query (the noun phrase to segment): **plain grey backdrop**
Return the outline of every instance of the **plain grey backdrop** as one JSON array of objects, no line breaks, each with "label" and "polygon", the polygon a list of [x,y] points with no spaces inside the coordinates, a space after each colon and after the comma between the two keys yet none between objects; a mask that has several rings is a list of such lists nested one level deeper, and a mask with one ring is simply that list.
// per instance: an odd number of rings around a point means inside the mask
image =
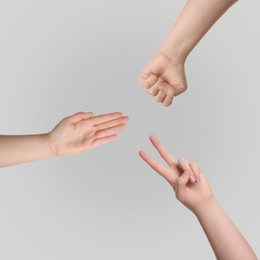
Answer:
[{"label": "plain grey backdrop", "polygon": [[144,259],[215,259],[212,251],[203,232],[194,216],[176,200],[170,186],[138,157],[138,150],[142,148],[159,159],[148,139],[150,134],[154,133],[176,158],[183,156],[198,161],[208,177],[218,200],[258,254],[260,237],[259,186],[260,106],[259,97],[260,93],[259,52],[260,40],[259,25],[259,1],[240,1],[226,13],[197,46],[187,60],[186,70],[189,87],[188,91],[176,98],[173,106],[165,108],[153,101],[138,84],[138,73],[154,54],[169,31],[185,1],[169,0],[155,1],[141,0],[43,1],[0,1],[0,130],[1,134],[16,134],[41,133],[49,131],[64,117],[79,111],[92,111],[96,114],[119,111],[131,117],[128,126],[116,141],[78,156],[54,159],[0,169],[0,258],[5,260],[22,259],[30,260],[83,259],[99,260]]}]

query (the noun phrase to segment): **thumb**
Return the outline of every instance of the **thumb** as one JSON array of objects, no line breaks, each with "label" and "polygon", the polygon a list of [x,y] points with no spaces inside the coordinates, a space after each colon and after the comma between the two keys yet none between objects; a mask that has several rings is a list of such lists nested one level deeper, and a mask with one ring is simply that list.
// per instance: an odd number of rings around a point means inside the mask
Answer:
[{"label": "thumb", "polygon": [[91,118],[93,116],[93,112],[79,112],[77,113],[72,115],[68,117],[67,118],[68,121],[73,124],[79,122],[79,121]]},{"label": "thumb", "polygon": [[142,86],[147,89],[151,88],[156,82],[157,82],[158,78],[157,76],[151,73],[148,73],[142,72],[139,77],[139,81]]},{"label": "thumb", "polygon": [[177,199],[181,201],[185,196],[186,192],[186,186],[189,181],[191,174],[190,170],[185,170],[183,174],[178,178],[176,184],[177,182],[176,189],[176,195]]}]

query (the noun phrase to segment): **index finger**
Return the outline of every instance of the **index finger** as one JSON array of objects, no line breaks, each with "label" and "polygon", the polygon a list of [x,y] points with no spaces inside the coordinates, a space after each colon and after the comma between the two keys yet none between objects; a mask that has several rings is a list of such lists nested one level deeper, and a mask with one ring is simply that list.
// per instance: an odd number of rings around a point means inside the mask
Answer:
[{"label": "index finger", "polygon": [[114,119],[122,117],[122,113],[120,112],[115,112],[113,113],[105,114],[97,116],[91,118],[92,123],[95,125],[97,125]]},{"label": "index finger", "polygon": [[170,178],[169,177],[168,171],[165,167],[155,160],[145,152],[143,151],[139,151],[139,154],[140,156],[149,166],[163,177],[166,179]]},{"label": "index finger", "polygon": [[161,156],[170,167],[176,164],[176,163],[174,159],[171,155],[164,147],[154,135],[151,135],[150,137],[150,141],[151,141],[153,145],[159,153]]}]

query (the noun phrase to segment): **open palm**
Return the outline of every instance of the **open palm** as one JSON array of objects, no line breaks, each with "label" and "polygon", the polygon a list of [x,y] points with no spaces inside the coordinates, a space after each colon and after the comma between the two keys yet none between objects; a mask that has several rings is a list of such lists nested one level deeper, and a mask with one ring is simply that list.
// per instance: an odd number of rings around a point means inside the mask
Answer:
[{"label": "open palm", "polygon": [[124,116],[119,112],[96,116],[93,116],[93,113],[88,113],[80,112],[76,114],[68,117],[64,119],[50,132],[50,136],[52,145],[52,149],[56,156],[71,155],[80,153],[111,141],[117,137],[116,133],[120,131],[126,127],[125,123],[128,121],[128,117]]}]

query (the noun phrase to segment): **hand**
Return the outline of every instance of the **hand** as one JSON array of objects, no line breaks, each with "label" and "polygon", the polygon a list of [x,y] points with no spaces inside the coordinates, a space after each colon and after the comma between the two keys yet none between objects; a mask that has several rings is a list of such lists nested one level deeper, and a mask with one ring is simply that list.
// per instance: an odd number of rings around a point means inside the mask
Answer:
[{"label": "hand", "polygon": [[152,143],[169,167],[168,169],[152,158],[148,154],[141,150],[139,153],[142,159],[149,165],[158,173],[168,181],[173,188],[175,192],[176,198],[181,202],[188,208],[195,213],[197,209],[207,202],[214,198],[209,184],[205,176],[200,169],[198,165],[194,162],[188,163],[186,159],[182,158],[179,159],[178,164],[174,159],[169,153],[159,142],[155,137],[156,136],[151,136],[150,139]]},{"label": "hand", "polygon": [[120,113],[113,113],[102,115],[97,116],[93,116],[93,113],[81,112],[75,114],[64,119],[48,134],[51,146],[51,150],[55,156],[60,156],[76,154],[81,153],[88,150],[111,141],[117,137],[116,133],[120,131],[126,127],[125,123],[128,121],[128,117],[124,116]]},{"label": "hand", "polygon": [[143,71],[140,75],[139,80],[140,84],[146,89],[149,94],[153,96],[156,101],[163,104],[166,107],[172,104],[173,98],[183,92],[187,89],[187,85],[185,73],[184,68],[184,61],[178,61],[172,58],[163,51],[161,49],[150,62],[146,66]]}]

